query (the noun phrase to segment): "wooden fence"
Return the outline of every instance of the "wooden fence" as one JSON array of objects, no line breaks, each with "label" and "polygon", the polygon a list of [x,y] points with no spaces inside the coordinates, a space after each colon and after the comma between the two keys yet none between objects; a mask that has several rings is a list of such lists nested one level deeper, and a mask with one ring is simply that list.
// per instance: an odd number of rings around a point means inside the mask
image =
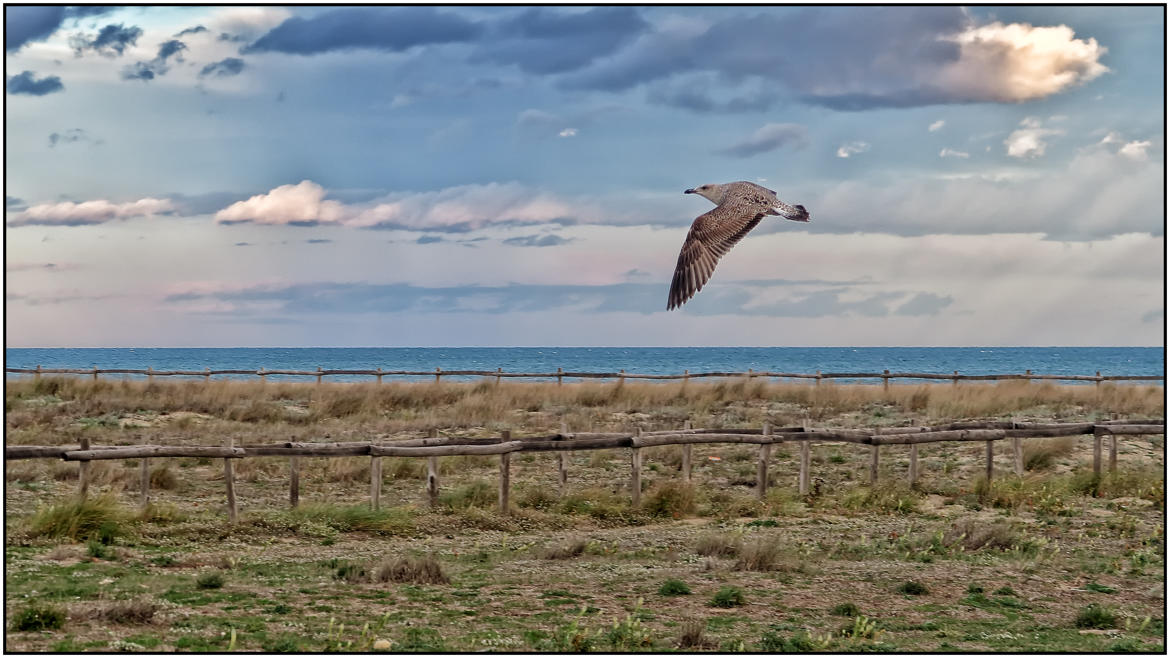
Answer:
[{"label": "wooden fence", "polygon": [[115,368],[111,369],[43,368],[39,364],[35,369],[5,367],[5,373],[41,375],[52,374],[90,375],[96,380],[100,374],[122,374],[143,375],[148,378],[172,376],[201,377],[207,380],[216,375],[259,376],[262,382],[270,375],[315,377],[319,384],[326,376],[371,376],[381,383],[384,377],[433,376],[438,383],[443,376],[462,376],[495,377],[497,383],[503,378],[556,379],[559,385],[565,379],[598,379],[687,380],[697,378],[767,378],[812,379],[818,386],[823,379],[881,379],[886,390],[891,379],[944,380],[956,384],[960,381],[1042,380],[1095,382],[1099,386],[1102,381],[1164,381],[1164,376],[1144,375],[1102,375],[1099,370],[1095,375],[1062,375],[1034,374],[1030,369],[1021,374],[960,374],[957,370],[950,374],[928,373],[892,373],[887,369],[880,373],[866,372],[836,372],[794,373],[765,371],[727,372],[722,371],[675,374],[644,374],[619,372],[570,372],[558,367],[555,373],[542,373],[504,372],[499,368],[494,371],[466,370],[443,370],[437,367],[432,371],[419,371],[370,369],[323,369],[318,367],[316,371],[249,369],[233,369],[193,371]]},{"label": "wooden fence", "polygon": [[999,440],[1012,439],[1013,470],[1018,476],[1024,472],[1022,438],[1094,435],[1093,470],[1099,476],[1102,470],[1104,436],[1110,436],[1108,469],[1116,470],[1119,435],[1165,434],[1165,419],[1143,419],[1083,423],[957,422],[935,426],[852,429],[825,429],[802,427],[772,428],[767,422],[760,429],[691,429],[689,421],[682,430],[619,432],[568,432],[564,425],[555,435],[517,438],[505,430],[500,437],[476,438],[456,437],[440,438],[434,430],[429,437],[390,442],[312,443],[292,442],[237,446],[230,439],[224,446],[171,446],[149,445],[95,446],[84,436],[79,445],[47,446],[5,445],[5,460],[53,458],[79,462],[79,495],[84,499],[88,486],[88,466],[91,461],[110,459],[140,459],[140,503],[145,507],[149,501],[149,459],[168,457],[223,457],[229,520],[236,521],[237,509],[232,461],[239,458],[281,456],[290,458],[290,504],[295,507],[299,500],[299,457],[369,456],[371,460],[370,505],[379,508],[382,482],[381,457],[425,457],[428,461],[426,485],[427,499],[432,507],[438,503],[439,481],[437,463],[438,456],[471,455],[499,455],[499,512],[509,513],[510,455],[516,452],[556,452],[558,456],[558,482],[562,494],[568,479],[568,462],[565,456],[569,451],[627,448],[631,451],[630,489],[633,505],[639,505],[641,492],[642,449],[657,446],[678,446],[682,452],[681,476],[685,482],[691,482],[691,446],[695,444],[749,444],[759,446],[756,492],[761,499],[766,495],[771,445],[794,442],[800,445],[798,488],[800,495],[808,494],[811,467],[810,442],[845,442],[870,446],[870,483],[878,482],[881,446],[906,444],[909,448],[909,485],[914,486],[919,475],[917,446],[925,443],[979,441],[986,442],[986,478],[990,482],[993,476],[993,443]]}]

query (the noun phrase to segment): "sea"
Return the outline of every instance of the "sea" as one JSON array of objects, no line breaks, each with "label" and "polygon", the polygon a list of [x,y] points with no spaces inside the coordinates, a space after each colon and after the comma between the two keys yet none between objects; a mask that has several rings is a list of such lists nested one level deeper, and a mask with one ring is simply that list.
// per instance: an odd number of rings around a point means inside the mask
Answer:
[{"label": "sea", "polygon": [[[834,372],[899,372],[981,374],[1021,374],[1030,369],[1035,374],[1110,375],[1165,375],[1164,347],[463,347],[269,348],[243,347],[239,348],[5,348],[7,368],[111,368],[169,370],[266,369],[270,370],[371,369],[420,371],[447,370],[501,370],[505,372],[554,373],[558,367],[570,372],[617,372],[645,374],[675,374],[711,371],[744,372],[748,370],[797,373]],[[369,381],[371,376],[328,376],[327,381]],[[307,381],[305,377],[269,376],[273,379]],[[426,379],[430,377],[398,377],[402,379]],[[27,376],[5,373],[8,378]],[[143,376],[115,375],[134,379]],[[454,380],[476,377],[450,377]],[[225,375],[219,377],[252,377]]]}]

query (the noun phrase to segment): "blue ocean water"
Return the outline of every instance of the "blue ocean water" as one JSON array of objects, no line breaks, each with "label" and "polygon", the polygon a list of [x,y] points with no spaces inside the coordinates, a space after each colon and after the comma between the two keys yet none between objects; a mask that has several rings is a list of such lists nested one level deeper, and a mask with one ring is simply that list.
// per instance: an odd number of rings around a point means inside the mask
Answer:
[{"label": "blue ocean water", "polygon": [[[766,371],[799,373],[830,372],[911,372],[979,374],[1023,373],[1091,375],[1099,371],[1104,375],[1165,375],[1164,347],[686,347],[509,347],[487,348],[455,347],[451,348],[6,348],[6,366],[20,368],[115,368],[168,370],[265,369],[309,370],[324,369],[368,369],[430,371],[437,367],[446,370],[494,370],[501,367],[505,372],[555,372],[559,366],[566,371],[611,372],[623,369],[629,373],[654,374],[680,374],[684,371]],[[370,380],[360,376],[335,376],[329,381]],[[302,382],[307,378],[287,377]]]}]

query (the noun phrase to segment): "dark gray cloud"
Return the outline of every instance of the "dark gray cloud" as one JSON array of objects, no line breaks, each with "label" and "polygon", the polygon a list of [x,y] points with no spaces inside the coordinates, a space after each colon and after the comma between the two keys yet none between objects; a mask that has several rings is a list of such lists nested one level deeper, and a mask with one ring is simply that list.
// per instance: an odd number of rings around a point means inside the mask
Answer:
[{"label": "dark gray cloud", "polygon": [[109,24],[104,27],[95,35],[89,35],[78,33],[71,36],[69,42],[76,56],[81,56],[86,50],[91,50],[102,55],[110,57],[121,56],[127,47],[136,45],[139,37],[143,34],[143,30],[136,26],[127,27],[123,24]]},{"label": "dark gray cloud", "polygon": [[776,89],[761,89],[740,93],[730,92],[717,96],[698,84],[690,86],[678,85],[656,85],[649,89],[647,97],[651,102],[700,113],[736,113],[759,112],[769,109],[780,100],[781,94]]},{"label": "dark gray cloud", "polygon": [[253,243],[247,242],[237,242],[233,244],[235,245],[234,246],[240,247],[241,246],[253,246]]},{"label": "dark gray cloud", "polygon": [[153,80],[156,76],[156,72],[150,63],[140,61],[123,68],[120,74],[121,79],[126,80],[135,80],[148,81]]},{"label": "dark gray cloud", "polygon": [[363,48],[394,52],[400,52],[419,45],[470,41],[482,32],[482,26],[453,13],[438,11],[430,7],[390,8],[384,7],[352,7],[324,11],[310,17],[294,17],[288,19],[243,49],[241,53],[272,52],[307,55],[348,49]]},{"label": "dark gray cloud", "polygon": [[646,31],[650,26],[633,7],[600,7],[583,12],[573,12],[540,8],[534,8],[496,24],[491,31],[491,35],[476,53],[475,58],[506,64],[514,64],[526,72],[544,74],[574,71],[615,52]]},{"label": "dark gray cloud", "polygon": [[951,296],[942,296],[930,293],[920,292],[895,310],[895,314],[911,316],[936,315],[944,308],[950,305],[954,301]]},{"label": "dark gray cloud", "polygon": [[1145,313],[1141,318],[1142,323],[1154,323],[1163,322],[1165,317],[1164,309],[1155,309]]},{"label": "dark gray cloud", "polygon": [[774,123],[765,125],[743,140],[730,146],[716,151],[718,153],[738,157],[749,157],[788,146],[801,148],[807,144],[807,130],[804,126],[789,123],[779,124]]},{"label": "dark gray cloud", "polygon": [[416,244],[431,244],[443,242],[446,240],[441,236],[427,235],[423,235],[416,239]]},{"label": "dark gray cloud", "polygon": [[87,142],[94,145],[102,144],[103,140],[95,138],[83,129],[79,128],[73,128],[62,131],[61,133],[55,132],[51,133],[48,138],[50,148],[56,147],[59,144],[67,144],[83,142]]},{"label": "dark gray cloud", "polygon": [[542,236],[534,235],[521,236],[509,238],[502,240],[503,244],[512,246],[531,247],[541,247],[556,246],[568,243],[573,239],[567,239],[555,234],[547,234]]},{"label": "dark gray cloud", "polygon": [[174,35],[177,37],[181,37],[187,35],[192,35],[200,33],[204,33],[209,32],[208,28],[202,25],[197,25],[183,30]]},{"label": "dark gray cloud", "polygon": [[137,80],[148,81],[165,74],[169,71],[168,59],[172,57],[179,62],[183,61],[181,53],[188,48],[185,43],[176,39],[172,39],[160,44],[158,52],[155,58],[148,62],[140,61],[125,67],[120,74],[123,80]]},{"label": "dark gray cloud", "polygon": [[78,19],[103,15],[112,11],[117,7],[93,5],[77,6],[10,6],[5,6],[5,52],[15,52],[28,43],[43,41],[56,32],[67,19]]},{"label": "dark gray cloud", "polygon": [[[209,292],[204,290],[172,294],[164,299],[169,303],[214,300],[233,303],[245,314],[248,303],[261,304],[265,315],[270,315],[273,302],[278,306],[278,313],[291,315],[412,312],[483,313],[496,314],[571,309],[589,312],[631,312],[645,314],[660,312],[664,308],[668,284],[664,283],[624,283],[605,285],[562,285],[512,284],[497,286],[477,286],[423,287],[405,283],[385,284],[325,282],[283,285],[259,285],[240,289]],[[726,284],[713,284],[684,308],[683,312],[704,315],[734,314],[779,317],[815,317],[852,315],[870,317],[889,316],[891,302],[906,296],[904,292],[877,293],[856,301],[842,301],[842,297],[855,291],[844,287],[799,294],[788,300],[762,305],[752,305],[752,295],[733,281]]]},{"label": "dark gray cloud", "polygon": [[7,78],[6,89],[9,94],[17,95],[19,94],[41,96],[64,90],[64,86],[59,77],[52,75],[37,79],[32,71],[26,71]]},{"label": "dark gray cloud", "polygon": [[334,241],[331,239],[308,239],[304,241],[309,244],[324,244],[331,243]]},{"label": "dark gray cloud", "polygon": [[179,40],[173,39],[165,42],[160,45],[157,58],[164,62],[170,57],[178,54],[182,51],[187,49],[186,44]]},{"label": "dark gray cloud", "polygon": [[27,207],[26,202],[22,199],[16,197],[5,195],[5,210],[11,210],[18,211]]},{"label": "dark gray cloud", "polygon": [[[242,72],[245,66],[245,62],[242,59],[229,57],[217,62],[212,63],[203,67],[200,72],[200,77],[205,77],[211,75],[218,77],[228,77],[236,75]],[[280,95],[283,96],[283,91]]]}]

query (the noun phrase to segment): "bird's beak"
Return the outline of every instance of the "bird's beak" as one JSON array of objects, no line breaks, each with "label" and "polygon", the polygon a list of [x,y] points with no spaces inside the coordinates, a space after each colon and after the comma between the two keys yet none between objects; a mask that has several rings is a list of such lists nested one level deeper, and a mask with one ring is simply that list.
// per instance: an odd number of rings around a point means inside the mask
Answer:
[{"label": "bird's beak", "polygon": [[688,194],[695,193],[695,190],[693,189],[686,189],[685,191],[684,189],[684,194]]}]

